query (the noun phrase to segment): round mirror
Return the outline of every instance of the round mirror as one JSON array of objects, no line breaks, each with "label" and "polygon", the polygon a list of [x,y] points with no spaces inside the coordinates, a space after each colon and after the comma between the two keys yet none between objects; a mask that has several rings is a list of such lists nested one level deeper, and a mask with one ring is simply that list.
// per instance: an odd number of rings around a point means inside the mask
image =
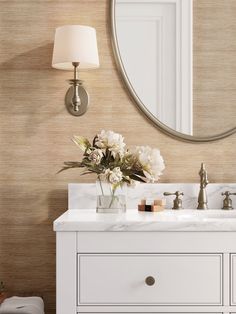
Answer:
[{"label": "round mirror", "polygon": [[146,116],[154,122],[156,126],[166,133],[177,138],[193,142],[206,142],[221,139],[236,132],[236,22],[235,18],[236,6],[235,0],[153,0],[149,1],[141,0],[111,0],[111,13],[112,43],[117,65],[126,86],[131,96]]}]

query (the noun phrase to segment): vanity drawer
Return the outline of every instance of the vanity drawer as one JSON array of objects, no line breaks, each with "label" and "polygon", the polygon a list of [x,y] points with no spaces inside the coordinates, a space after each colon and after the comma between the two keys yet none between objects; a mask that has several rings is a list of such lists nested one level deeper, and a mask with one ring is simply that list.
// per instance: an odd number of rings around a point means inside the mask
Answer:
[{"label": "vanity drawer", "polygon": [[[222,301],[222,254],[153,254],[147,255],[137,254],[91,254],[89,255],[78,255],[78,304],[129,304],[184,305],[221,305]],[[155,281],[153,284],[153,277]]]}]

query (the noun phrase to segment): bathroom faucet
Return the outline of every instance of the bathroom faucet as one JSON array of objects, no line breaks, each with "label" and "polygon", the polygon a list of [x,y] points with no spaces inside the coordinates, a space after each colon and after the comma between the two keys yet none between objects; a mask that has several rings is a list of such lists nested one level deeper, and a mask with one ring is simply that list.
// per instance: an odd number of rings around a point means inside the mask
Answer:
[{"label": "bathroom faucet", "polygon": [[227,210],[233,209],[232,200],[230,197],[232,195],[236,195],[236,193],[232,193],[228,191],[225,192],[221,194],[223,195],[221,196],[225,196],[225,199],[223,201],[223,205],[222,209]]},{"label": "bathroom faucet", "polygon": [[207,198],[206,187],[209,182],[207,176],[207,171],[206,171],[204,163],[202,163],[201,166],[201,168],[199,172],[200,180],[200,189],[198,197],[198,205],[197,209],[201,210],[204,209],[208,209],[208,202]]},{"label": "bathroom faucet", "polygon": [[184,195],[184,193],[177,191],[175,193],[165,192],[162,194],[165,196],[175,195],[176,196],[173,202],[173,207],[171,208],[175,210],[182,209],[183,209],[182,204],[182,199],[179,197]]}]

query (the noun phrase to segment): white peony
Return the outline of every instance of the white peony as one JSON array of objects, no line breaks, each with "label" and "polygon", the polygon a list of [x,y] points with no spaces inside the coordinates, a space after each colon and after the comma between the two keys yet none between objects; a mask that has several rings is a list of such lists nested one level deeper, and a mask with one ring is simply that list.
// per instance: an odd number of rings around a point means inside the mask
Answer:
[{"label": "white peony", "polygon": [[121,170],[120,171],[120,167],[116,167],[112,170],[108,169],[106,169],[105,174],[106,177],[111,184],[116,184],[121,182],[123,178],[123,174]]},{"label": "white peony", "polygon": [[93,162],[98,165],[100,163],[103,156],[103,153],[101,149],[96,149],[94,150],[90,153],[88,158]]},{"label": "white peony", "polygon": [[149,182],[153,182],[157,181],[165,168],[164,161],[158,149],[152,149],[151,147],[147,146],[137,146],[134,151],[134,153],[138,159],[143,168],[145,176],[148,180]]},{"label": "white peony", "polygon": [[123,156],[125,149],[125,145],[123,136],[119,134],[112,131],[108,131],[102,130],[100,134],[97,135],[97,138],[95,142],[96,146],[104,150],[108,149],[111,153],[114,158],[115,158],[118,153],[121,156]]}]

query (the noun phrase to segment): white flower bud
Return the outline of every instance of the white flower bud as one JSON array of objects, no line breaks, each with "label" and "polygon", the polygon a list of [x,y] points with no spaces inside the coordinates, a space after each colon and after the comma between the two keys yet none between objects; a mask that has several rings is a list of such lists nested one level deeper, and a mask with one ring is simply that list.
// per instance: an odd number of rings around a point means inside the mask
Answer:
[{"label": "white flower bud", "polygon": [[121,182],[123,178],[123,174],[119,167],[115,167],[113,170],[107,169],[105,172],[105,174],[108,180],[111,184],[116,184]]}]

